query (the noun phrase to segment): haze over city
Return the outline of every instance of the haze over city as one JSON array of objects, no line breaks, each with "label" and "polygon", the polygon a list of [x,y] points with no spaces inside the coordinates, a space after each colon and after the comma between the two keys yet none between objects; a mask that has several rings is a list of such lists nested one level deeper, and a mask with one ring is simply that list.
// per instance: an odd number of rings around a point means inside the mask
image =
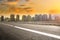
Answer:
[{"label": "haze over city", "polygon": [[60,0],[0,0],[0,40],[60,40]]}]

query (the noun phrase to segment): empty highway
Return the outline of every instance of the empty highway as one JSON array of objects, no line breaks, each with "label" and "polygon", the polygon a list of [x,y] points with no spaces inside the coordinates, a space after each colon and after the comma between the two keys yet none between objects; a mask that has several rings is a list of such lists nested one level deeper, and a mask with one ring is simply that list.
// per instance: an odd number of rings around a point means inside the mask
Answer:
[{"label": "empty highway", "polygon": [[3,30],[3,35],[6,35],[3,37],[7,40],[60,40],[60,26],[46,25],[42,25],[32,24],[28,24],[17,22],[0,22],[0,28],[2,32]]}]

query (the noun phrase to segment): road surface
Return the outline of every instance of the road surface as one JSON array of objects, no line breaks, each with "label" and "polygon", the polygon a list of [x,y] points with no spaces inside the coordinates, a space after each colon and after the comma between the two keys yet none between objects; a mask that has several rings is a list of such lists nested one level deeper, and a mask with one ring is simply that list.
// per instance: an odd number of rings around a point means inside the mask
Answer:
[{"label": "road surface", "polygon": [[29,24],[25,24],[18,22],[0,22],[0,30],[4,31],[3,32],[4,37],[3,38],[7,40],[60,40],[60,27],[58,26],[47,25],[43,25]]}]

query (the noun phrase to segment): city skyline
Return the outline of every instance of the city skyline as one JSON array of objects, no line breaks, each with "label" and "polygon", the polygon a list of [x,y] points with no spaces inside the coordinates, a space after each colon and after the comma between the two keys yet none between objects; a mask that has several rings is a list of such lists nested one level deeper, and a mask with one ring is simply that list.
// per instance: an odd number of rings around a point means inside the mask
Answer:
[{"label": "city skyline", "polygon": [[0,40],[59,40],[60,38],[60,0],[0,0]]},{"label": "city skyline", "polygon": [[60,19],[60,16],[48,14],[35,14],[34,16],[28,15],[24,15],[20,16],[20,15],[11,14],[11,15],[8,16],[10,17],[3,16],[5,15],[0,16],[0,20],[2,17],[2,21],[4,19],[8,20],[7,19],[11,20],[10,19],[13,21],[17,20],[16,21],[22,20],[23,21],[24,20],[29,21],[27,20],[33,21],[31,20],[38,21],[46,21],[51,20]]}]

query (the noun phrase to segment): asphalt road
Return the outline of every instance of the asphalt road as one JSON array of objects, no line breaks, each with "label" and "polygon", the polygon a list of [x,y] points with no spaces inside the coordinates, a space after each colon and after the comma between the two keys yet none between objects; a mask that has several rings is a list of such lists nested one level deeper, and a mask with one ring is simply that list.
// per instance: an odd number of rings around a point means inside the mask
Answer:
[{"label": "asphalt road", "polygon": [[5,22],[3,23],[4,22],[0,23],[0,30],[2,31],[3,39],[10,40],[60,40],[60,27],[58,26],[44,25],[38,25],[34,24],[36,25],[32,24],[25,24],[18,22]]}]

